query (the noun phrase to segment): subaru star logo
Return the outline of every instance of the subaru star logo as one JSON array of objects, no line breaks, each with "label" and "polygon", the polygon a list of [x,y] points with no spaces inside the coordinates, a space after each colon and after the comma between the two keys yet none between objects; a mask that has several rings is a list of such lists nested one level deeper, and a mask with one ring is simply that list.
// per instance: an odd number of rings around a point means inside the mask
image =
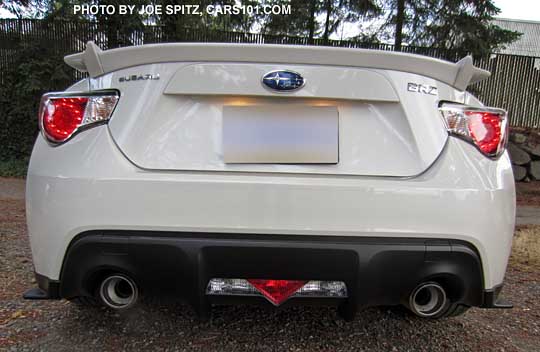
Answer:
[{"label": "subaru star logo", "polygon": [[305,79],[298,73],[293,71],[287,70],[277,70],[269,72],[262,77],[262,83],[267,87],[273,90],[282,91],[291,91],[299,89],[305,85]]}]

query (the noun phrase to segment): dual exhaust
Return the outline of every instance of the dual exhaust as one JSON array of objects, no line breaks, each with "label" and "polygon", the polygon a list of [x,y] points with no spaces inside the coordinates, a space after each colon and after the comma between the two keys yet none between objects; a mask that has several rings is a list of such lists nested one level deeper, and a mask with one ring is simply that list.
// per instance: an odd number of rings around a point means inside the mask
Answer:
[{"label": "dual exhaust", "polygon": [[[99,297],[104,304],[110,308],[117,310],[125,310],[134,306],[137,302],[139,298],[139,289],[136,283],[129,276],[122,274],[112,274],[104,278],[99,287]],[[432,318],[436,317],[444,311],[450,304],[446,291],[439,283],[430,281],[419,284],[409,296],[406,305],[415,315],[424,318]]]},{"label": "dual exhaust", "polygon": [[410,311],[416,315],[423,318],[434,318],[445,311],[449,307],[450,303],[445,290],[439,283],[431,281],[422,283],[415,288],[409,296],[408,301],[406,304]]},{"label": "dual exhaust", "polygon": [[104,278],[99,288],[99,297],[104,304],[110,308],[118,310],[125,310],[132,307],[137,303],[139,296],[139,289],[133,279],[128,276],[121,274],[113,274]]}]

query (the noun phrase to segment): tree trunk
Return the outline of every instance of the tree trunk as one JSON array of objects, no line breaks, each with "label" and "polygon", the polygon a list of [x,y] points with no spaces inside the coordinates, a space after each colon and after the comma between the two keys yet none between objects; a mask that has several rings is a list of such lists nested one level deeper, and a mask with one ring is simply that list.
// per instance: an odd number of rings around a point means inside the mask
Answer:
[{"label": "tree trunk", "polygon": [[105,21],[101,23],[103,25],[104,23],[107,29],[106,31],[107,39],[107,49],[112,49],[116,48],[120,46],[118,35],[119,25],[118,21]]},{"label": "tree trunk", "polygon": [[308,40],[309,44],[313,45],[314,43],[315,25],[316,21],[315,17],[316,7],[316,1],[318,0],[311,0],[310,3],[310,14],[309,33]]},{"label": "tree trunk", "polygon": [[323,36],[323,38],[326,44],[328,43],[330,26],[330,21],[332,6],[332,0],[326,0],[326,13],[325,28]]},{"label": "tree trunk", "polygon": [[405,0],[397,0],[397,9],[396,20],[395,35],[394,50],[397,51],[401,51],[402,43],[402,33],[404,20],[405,4]]}]

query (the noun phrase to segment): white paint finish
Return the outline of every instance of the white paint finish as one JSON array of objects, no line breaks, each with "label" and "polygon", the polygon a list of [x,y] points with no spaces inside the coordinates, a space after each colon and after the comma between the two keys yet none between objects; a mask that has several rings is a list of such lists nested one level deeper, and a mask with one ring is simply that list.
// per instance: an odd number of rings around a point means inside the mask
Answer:
[{"label": "white paint finish", "polygon": [[298,90],[287,92],[280,92],[280,98],[295,97],[306,97],[328,99],[341,99],[371,101],[400,102],[390,82],[381,74],[370,70],[351,68],[343,68],[314,65],[307,66],[278,64],[271,65],[263,64],[192,64],[180,68],[172,77],[164,92],[166,94],[199,95],[260,96],[275,97],[276,93],[263,85],[260,80],[268,72],[285,69],[294,71],[302,75],[306,80],[305,86]]},{"label": "white paint finish", "polygon": [[71,240],[80,232],[94,229],[157,230],[231,233],[253,233],[307,235],[445,238],[465,240],[476,246],[482,258],[486,290],[502,282],[510,250],[514,226],[515,198],[512,170],[506,153],[497,162],[484,157],[472,146],[455,138],[450,138],[447,147],[437,162],[423,175],[411,179],[270,173],[266,174],[215,172],[170,172],[144,171],[129,163],[114,144],[105,125],[83,132],[63,146],[52,148],[39,136],[30,161],[27,191],[27,218],[36,272],[58,280],[64,255]]},{"label": "white paint finish", "polygon": [[206,43],[168,43],[126,47],[103,51],[93,42],[88,42],[85,52],[66,56],[64,59],[66,63],[80,71],[87,72],[94,78],[130,67],[170,62],[187,62],[200,61],[204,62],[265,63],[322,65],[342,67],[357,67],[399,71],[417,74],[436,79],[463,91],[469,83],[474,83],[489,77],[489,72],[473,66],[472,57],[466,57],[455,64],[450,62],[425,56],[396,52],[374,50],[313,46],[240,44]]},{"label": "white paint finish", "polygon": [[[340,86],[329,76],[312,76],[320,73],[311,65],[294,65],[311,82],[317,82],[308,92],[321,97],[246,97],[250,89],[240,90],[237,96],[217,96],[211,93],[208,81],[198,88],[208,90],[208,96],[163,93],[173,76],[188,66],[207,67],[196,62],[148,64],[118,71],[72,86],[71,90],[85,90],[87,82],[94,89],[117,88],[121,93],[121,99],[109,126],[100,126],[81,133],[64,145],[52,148],[39,135],[32,155],[27,182],[27,219],[36,272],[58,280],[66,249],[76,235],[86,230],[103,229],[185,231],[199,232],[388,237],[447,238],[467,241],[475,245],[482,258],[486,290],[502,282],[510,251],[515,215],[515,193],[511,166],[507,154],[495,161],[484,157],[471,145],[447,136],[437,110],[439,99],[480,104],[475,98],[427,76],[393,71],[340,67],[345,72],[370,72],[378,76],[377,81],[390,83],[399,103],[368,100],[368,89],[355,99],[322,99],[325,89]],[[265,105],[285,107],[296,105],[331,106],[338,110],[340,118],[340,163],[336,165],[228,165],[223,163],[221,142],[223,107]],[[437,86],[438,97],[407,91],[407,82]],[[161,74],[160,80],[119,83],[118,78],[128,74]],[[286,68],[274,63],[252,64],[245,57],[246,72],[264,71],[267,67]],[[116,65],[128,50],[101,65]],[[338,96],[353,96],[356,92],[335,91]],[[459,75],[457,71],[445,76],[446,83]],[[414,70],[430,72],[433,67],[426,66]],[[296,51],[304,61],[308,51]],[[411,178],[379,177],[372,176],[415,176]],[[200,54],[197,48],[188,55]],[[323,72],[336,72],[329,67]],[[362,61],[350,66],[361,66]]]},{"label": "white paint finish", "polygon": [[308,106],[302,105],[284,106],[274,105],[244,106],[223,106],[222,143],[223,157],[224,163],[274,164],[278,163],[301,164],[336,164],[339,160],[339,126],[337,108],[330,106]]},{"label": "white paint finish", "polygon": [[[387,71],[386,74],[394,84],[396,90],[400,99],[402,108],[406,112],[408,122],[413,132],[411,136],[412,141],[418,150],[417,157],[422,160],[422,164],[428,166],[435,160],[444,146],[447,139],[447,133],[446,128],[438,110],[439,101],[444,100],[454,101],[458,91],[444,84],[432,79],[416,75],[413,75],[395,71]],[[437,87],[438,95],[433,95],[408,91],[407,86],[408,82]]]},{"label": "white paint finish", "polygon": [[[393,85],[401,103],[290,97],[285,98],[277,92],[274,97],[216,96],[195,96],[162,94],[169,80],[181,65],[177,64],[161,64],[144,66],[125,70],[91,80],[93,89],[117,88],[121,91],[120,101],[109,124],[114,140],[129,159],[141,168],[165,170],[268,172],[384,176],[412,176],[420,174],[433,163],[445,144],[447,135],[437,110],[437,97],[408,92],[406,88],[409,81],[436,84],[433,80],[415,75],[384,71],[377,72]],[[234,165],[224,163],[221,143],[223,106],[230,105],[244,106],[275,105],[335,106],[339,111],[340,161],[337,165],[280,165],[274,164]],[[161,79],[123,83],[118,82],[119,77],[135,74],[157,74],[161,74]],[[308,73],[304,76],[313,85],[317,80]],[[439,99],[448,99],[440,95]]]}]

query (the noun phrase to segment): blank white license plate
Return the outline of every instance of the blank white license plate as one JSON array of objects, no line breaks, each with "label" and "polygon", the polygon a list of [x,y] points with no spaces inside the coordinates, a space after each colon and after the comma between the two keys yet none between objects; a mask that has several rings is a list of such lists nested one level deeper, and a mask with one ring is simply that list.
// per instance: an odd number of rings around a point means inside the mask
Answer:
[{"label": "blank white license plate", "polygon": [[337,108],[329,106],[290,106],[286,105],[237,106],[223,106],[223,128],[222,132],[224,163],[276,163],[299,164],[333,164],[338,163],[339,153],[338,149],[339,141],[339,125]]}]

